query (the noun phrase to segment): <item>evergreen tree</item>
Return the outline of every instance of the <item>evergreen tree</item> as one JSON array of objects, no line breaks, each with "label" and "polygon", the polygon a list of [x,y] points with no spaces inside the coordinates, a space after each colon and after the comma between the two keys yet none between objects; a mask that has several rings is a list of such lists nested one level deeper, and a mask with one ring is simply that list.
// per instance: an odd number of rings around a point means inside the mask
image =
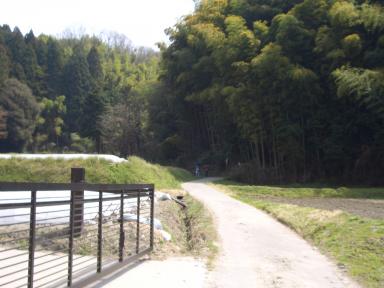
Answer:
[{"label": "evergreen tree", "polygon": [[66,118],[66,122],[68,126],[69,131],[73,132],[79,130],[79,128],[83,122],[84,112],[85,103],[88,96],[91,91],[91,75],[90,75],[87,61],[85,57],[81,51],[76,51],[74,55],[70,59],[64,69],[64,81],[66,101],[67,113]]},{"label": "evergreen tree", "polygon": [[29,145],[32,143],[32,138],[37,118],[39,111],[39,107],[36,100],[31,91],[26,85],[21,83],[15,79],[7,79],[0,91],[0,104],[7,113],[7,120],[6,124],[7,130],[7,137],[5,140],[1,140],[2,144],[0,146],[3,151],[23,151]]},{"label": "evergreen tree", "polygon": [[7,118],[7,113],[5,112],[1,106],[0,107],[0,140],[2,139],[6,139],[7,137],[7,127],[6,120],[7,122],[6,116]]},{"label": "evergreen tree", "polygon": [[6,48],[1,44],[0,45],[0,85],[8,78],[9,74],[10,66],[10,62]]},{"label": "evergreen tree", "polygon": [[87,60],[89,68],[90,73],[95,82],[101,85],[103,80],[104,80],[104,74],[102,65],[99,52],[98,53],[97,47],[93,46],[89,52],[87,56]]},{"label": "evergreen tree", "polygon": [[47,77],[46,75],[47,87],[48,91],[47,92],[47,96],[52,99],[55,95],[59,95],[64,92],[63,85],[63,79],[62,81],[64,65],[63,54],[62,50],[60,48],[59,44],[56,39],[49,38],[47,43],[46,66],[46,71]]}]

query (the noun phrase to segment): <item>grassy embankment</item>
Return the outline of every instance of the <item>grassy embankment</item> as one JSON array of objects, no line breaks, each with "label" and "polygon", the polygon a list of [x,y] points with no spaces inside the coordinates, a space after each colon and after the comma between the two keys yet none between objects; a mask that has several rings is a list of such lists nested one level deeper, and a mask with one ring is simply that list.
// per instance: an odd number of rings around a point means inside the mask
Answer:
[{"label": "grassy embankment", "polygon": [[[86,171],[86,181],[90,183],[154,183],[156,190],[162,190],[175,196],[183,194],[188,209],[181,209],[179,205],[171,201],[159,202],[155,209],[156,217],[160,219],[166,231],[172,235],[172,240],[168,242],[163,241],[161,235],[155,235],[155,247],[154,256],[160,258],[171,255],[190,255],[207,257],[209,265],[217,251],[214,243],[216,236],[211,215],[202,204],[181,190],[180,183],[194,179],[188,171],[174,167],[166,167],[149,163],[137,157],[130,157],[126,163],[115,164],[105,160],[89,159],[64,160],[48,159],[35,160],[17,159],[0,159],[0,181],[29,182],[46,182],[65,183],[70,181],[70,167],[84,167]],[[84,244],[81,248],[84,253],[87,251],[92,254]]]},{"label": "grassy embankment", "polygon": [[43,182],[66,183],[70,181],[71,167],[83,167],[86,171],[86,181],[90,183],[154,183],[156,189],[173,188],[179,188],[181,183],[193,179],[193,176],[185,170],[173,167],[166,167],[155,164],[151,164],[137,157],[130,157],[127,162],[115,164],[105,160],[91,159],[76,159],[72,160],[52,159],[31,160],[14,158],[10,159],[0,159],[0,181],[29,182]]},{"label": "grassy embankment", "polygon": [[348,273],[365,287],[384,287],[384,220],[371,219],[349,214],[339,210],[330,211],[298,206],[294,205],[273,203],[263,200],[265,196],[272,196],[296,198],[311,197],[369,198],[384,199],[384,188],[324,188],[288,187],[250,186],[227,181],[219,181],[214,186],[235,198],[265,211],[293,229],[316,246],[323,252],[335,260],[339,267],[345,268]]}]

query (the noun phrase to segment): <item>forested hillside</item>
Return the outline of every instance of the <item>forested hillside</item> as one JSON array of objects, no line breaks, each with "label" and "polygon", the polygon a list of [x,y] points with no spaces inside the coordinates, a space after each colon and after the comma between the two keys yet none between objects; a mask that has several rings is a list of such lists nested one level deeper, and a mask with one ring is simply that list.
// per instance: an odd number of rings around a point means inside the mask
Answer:
[{"label": "forested hillside", "polygon": [[190,167],[195,163],[208,164],[213,168],[232,170],[235,178],[252,182],[297,182],[330,180],[353,183],[382,184],[384,176],[384,9],[381,1],[355,0],[202,0],[196,2],[195,12],[182,18],[175,26],[166,30],[171,44],[160,44],[161,53],[143,48],[135,48],[122,35],[112,34],[99,37],[69,35],[59,38],[43,35],[36,37],[31,32],[23,36],[16,27],[13,31],[5,24],[0,30],[0,151],[69,151],[104,152],[124,156],[135,154],[150,160]]},{"label": "forested hillside", "polygon": [[202,0],[197,5],[196,11],[167,32],[171,40],[169,47],[162,48],[161,77],[165,94],[150,116],[155,118],[164,144],[169,146],[169,156],[181,159],[190,155],[200,156],[201,161],[214,162],[222,165],[237,166],[237,177],[248,181],[267,182],[334,180],[371,184],[383,183],[384,157],[384,11],[381,1],[348,0],[344,1],[332,0]]},{"label": "forested hillside", "polygon": [[125,36],[110,32],[99,37],[69,33],[61,38],[42,35],[36,37],[32,31],[23,36],[17,27],[12,30],[5,24],[0,29],[0,152],[45,151],[106,152],[124,156],[141,153],[146,139],[143,131],[147,122],[147,90],[157,78],[159,54],[148,48],[135,48]]}]

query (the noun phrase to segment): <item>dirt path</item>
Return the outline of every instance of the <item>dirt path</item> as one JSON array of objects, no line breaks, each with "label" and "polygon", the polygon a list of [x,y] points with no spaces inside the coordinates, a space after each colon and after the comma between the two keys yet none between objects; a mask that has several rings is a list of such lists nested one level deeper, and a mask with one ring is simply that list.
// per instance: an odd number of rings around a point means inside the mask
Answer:
[{"label": "dirt path", "polygon": [[213,213],[216,219],[219,235],[221,239],[220,248],[220,254],[217,260],[216,267],[210,274],[208,287],[226,288],[230,287],[293,288],[310,287],[333,288],[346,287],[350,288],[360,287],[349,279],[329,260],[295,233],[266,214],[250,206],[231,198],[203,183],[213,180],[208,178],[203,180],[185,183],[182,187],[206,205]]}]

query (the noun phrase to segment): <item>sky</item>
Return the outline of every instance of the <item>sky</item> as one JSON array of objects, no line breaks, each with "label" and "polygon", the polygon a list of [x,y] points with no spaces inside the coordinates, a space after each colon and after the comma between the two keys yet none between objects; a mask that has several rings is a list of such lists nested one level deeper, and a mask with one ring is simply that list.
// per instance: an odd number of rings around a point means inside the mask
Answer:
[{"label": "sky", "polygon": [[32,29],[36,36],[42,33],[57,36],[61,35],[66,29],[75,30],[84,30],[89,34],[98,34],[103,31],[113,31],[124,34],[132,41],[133,45],[138,46],[156,47],[155,42],[167,42],[167,38],[164,32],[165,28],[172,27],[182,16],[193,12],[194,6],[194,0],[89,0],[67,0],[63,1],[55,0],[13,0],[9,1],[5,1],[1,4],[0,15],[0,24],[7,24],[12,28],[17,25],[23,34],[27,33]]}]

